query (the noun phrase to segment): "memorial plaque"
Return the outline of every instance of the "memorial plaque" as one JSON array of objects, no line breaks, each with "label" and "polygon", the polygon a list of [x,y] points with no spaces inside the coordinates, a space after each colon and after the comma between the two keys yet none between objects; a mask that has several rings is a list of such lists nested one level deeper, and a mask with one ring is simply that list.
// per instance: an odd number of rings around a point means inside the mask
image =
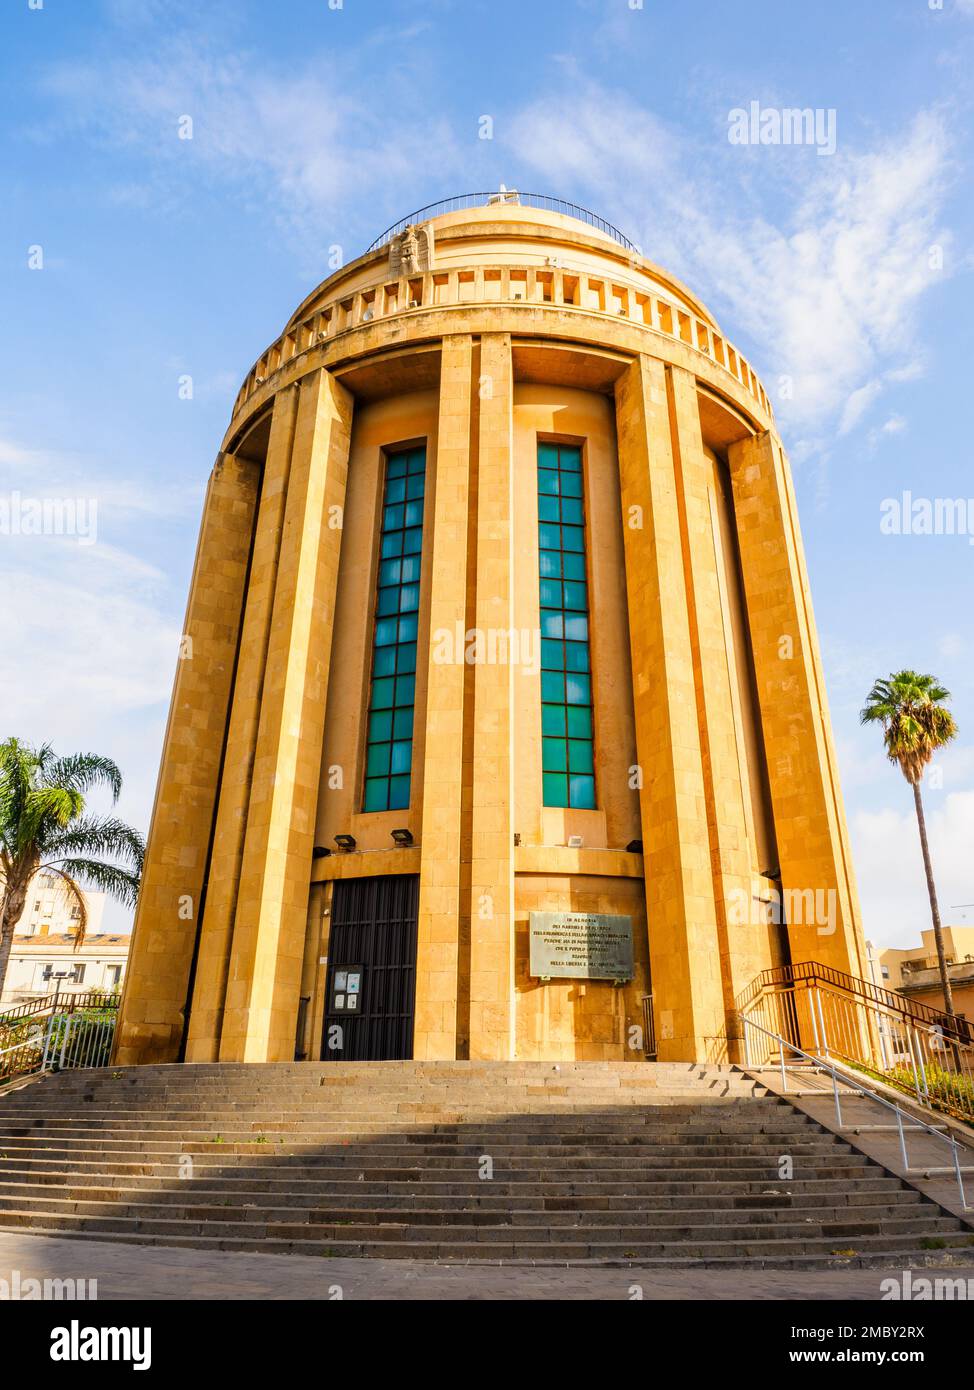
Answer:
[{"label": "memorial plaque", "polygon": [[530,954],[529,974],[533,977],[623,980],[631,980],[634,974],[633,957],[632,919],[627,915],[545,912],[530,912],[529,919]]}]

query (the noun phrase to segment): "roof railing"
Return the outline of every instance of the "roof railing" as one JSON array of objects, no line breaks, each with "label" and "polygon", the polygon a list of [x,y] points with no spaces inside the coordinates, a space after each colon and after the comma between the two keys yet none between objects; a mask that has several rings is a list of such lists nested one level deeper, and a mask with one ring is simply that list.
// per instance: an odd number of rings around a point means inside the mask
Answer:
[{"label": "roof railing", "polygon": [[470,193],[443,199],[420,208],[388,227],[368,248],[367,254],[383,246],[410,226],[450,212],[485,206],[524,206],[559,213],[583,222],[606,235],[630,252],[640,253],[640,248],[615,227],[600,216],[572,202],[542,194],[505,189],[502,184],[501,189],[488,192]]}]

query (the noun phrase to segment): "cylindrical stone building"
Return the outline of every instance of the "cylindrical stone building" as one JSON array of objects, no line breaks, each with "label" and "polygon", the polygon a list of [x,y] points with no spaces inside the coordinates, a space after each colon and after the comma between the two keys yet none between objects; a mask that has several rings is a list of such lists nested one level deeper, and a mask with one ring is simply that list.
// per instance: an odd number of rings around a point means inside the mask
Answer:
[{"label": "cylindrical stone building", "polygon": [[503,194],[464,197],[414,215],[310,293],[244,381],[209,484],[163,756],[116,1048],[117,1062],[315,1059],[737,1059],[737,1007],[762,969],[810,959],[863,976],[861,929],[791,478],[765,389],[701,302],[600,219],[550,199]]}]

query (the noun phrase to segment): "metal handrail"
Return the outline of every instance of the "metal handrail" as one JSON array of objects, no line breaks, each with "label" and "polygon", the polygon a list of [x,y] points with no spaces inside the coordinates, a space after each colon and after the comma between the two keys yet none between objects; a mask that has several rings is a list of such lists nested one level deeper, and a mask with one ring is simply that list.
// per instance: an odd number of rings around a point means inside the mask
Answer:
[{"label": "metal handrail", "polygon": [[13,1026],[36,1014],[44,1012],[51,1007],[53,1000],[56,1004],[59,991],[56,987],[53,993],[34,997],[6,1007],[0,1004],[0,1028]]},{"label": "metal handrail", "polygon": [[913,1021],[928,1023],[966,1043],[974,1042],[974,1029],[966,1018],[957,1015],[953,1017],[918,1000],[911,1000],[893,991],[836,968],[815,962],[808,961],[766,969],[755,979],[754,988],[759,991],[769,985],[801,983],[813,984],[822,982],[880,1005]]},{"label": "metal handrail", "polygon": [[[896,1113],[901,1153],[905,1172],[910,1171],[903,1121],[904,1117],[914,1127],[922,1128],[939,1140],[950,1144],[953,1156],[955,1177],[958,1185],[961,1210],[973,1210],[967,1204],[959,1156],[959,1145],[953,1135],[945,1135],[918,1117],[909,1113],[874,1090],[863,1085],[843,1072],[841,1076],[844,1085],[850,1087],[866,1098],[873,1101]],[[832,1076],[837,1125],[840,1131],[843,1127],[838,1087],[839,1073],[835,1067],[750,1019],[742,1019],[744,1031],[745,1052],[748,1070],[762,1070],[751,1066],[748,1028],[755,1028],[779,1044],[780,1068],[783,1092],[787,1094],[787,1078],[785,1056],[785,1049],[797,1054]]]},{"label": "metal handrail", "polygon": [[759,1017],[796,1042],[813,1038],[815,1054],[826,1059],[832,1056],[900,1090],[913,1093],[921,1106],[938,1109],[974,1125],[974,1047],[933,1024],[926,1024],[907,1011],[878,1002],[867,995],[837,987],[823,976],[807,976],[796,981],[766,984],[740,1011],[740,1017]]},{"label": "metal handrail", "polygon": [[607,235],[628,250],[639,253],[639,248],[619,230],[600,216],[574,203],[542,194],[521,192],[517,190],[492,190],[494,191],[458,195],[429,204],[417,210],[388,227],[368,248],[367,255],[385,244],[409,226],[449,212],[494,204],[500,206],[520,205],[558,212],[584,222]]},{"label": "metal handrail", "polygon": [[[107,1048],[102,1049],[102,1044],[109,1044],[116,1024],[120,997],[118,992],[93,991],[70,991],[57,1002],[57,992],[47,998],[52,1001],[44,1014],[35,1013],[16,1020],[4,1041],[7,1045],[0,1049],[0,1058],[13,1057],[10,1062],[0,1064],[0,1087],[34,1073],[56,1068],[107,1065]],[[14,1043],[9,1043],[9,1033],[29,1025],[35,1025],[43,1036],[21,1037]],[[108,1014],[106,1019],[86,1019],[89,1026],[78,1037],[75,1024],[89,1012]],[[106,1057],[104,1062],[97,1061],[103,1049]],[[19,1065],[15,1054],[24,1054]]]}]

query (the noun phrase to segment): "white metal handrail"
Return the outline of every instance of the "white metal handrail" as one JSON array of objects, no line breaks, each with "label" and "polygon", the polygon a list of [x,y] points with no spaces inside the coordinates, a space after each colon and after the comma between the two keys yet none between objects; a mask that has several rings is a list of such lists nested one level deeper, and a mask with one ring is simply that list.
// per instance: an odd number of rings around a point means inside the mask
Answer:
[{"label": "white metal handrail", "polygon": [[[106,1018],[89,1018],[82,1012],[52,1014],[46,1018],[33,1020],[35,1026],[32,1034],[0,1050],[0,1086],[32,1074],[40,1074],[48,1071],[107,1066],[117,1018],[117,1009],[110,1009]],[[2,1061],[6,1057],[13,1058],[9,1066]],[[24,1054],[19,1060],[15,1054]]]},{"label": "white metal handrail", "polygon": [[959,1153],[959,1145],[953,1135],[946,1135],[916,1116],[910,1114],[875,1090],[863,1085],[845,1073],[840,1074],[831,1064],[809,1053],[777,1034],[748,1018],[743,1018],[744,1040],[748,1069],[755,1070],[751,1065],[749,1029],[756,1029],[779,1044],[780,1068],[783,1092],[787,1094],[787,1070],[785,1056],[786,1049],[797,1054],[832,1076],[837,1126],[841,1131],[843,1124],[838,1082],[840,1078],[844,1086],[852,1088],[862,1096],[881,1105],[896,1114],[901,1154],[905,1172],[911,1172],[906,1142],[904,1119],[908,1121],[910,1127],[923,1129],[939,1140],[951,1146],[955,1177],[958,1185],[961,1211],[971,1210],[967,1204]]}]

